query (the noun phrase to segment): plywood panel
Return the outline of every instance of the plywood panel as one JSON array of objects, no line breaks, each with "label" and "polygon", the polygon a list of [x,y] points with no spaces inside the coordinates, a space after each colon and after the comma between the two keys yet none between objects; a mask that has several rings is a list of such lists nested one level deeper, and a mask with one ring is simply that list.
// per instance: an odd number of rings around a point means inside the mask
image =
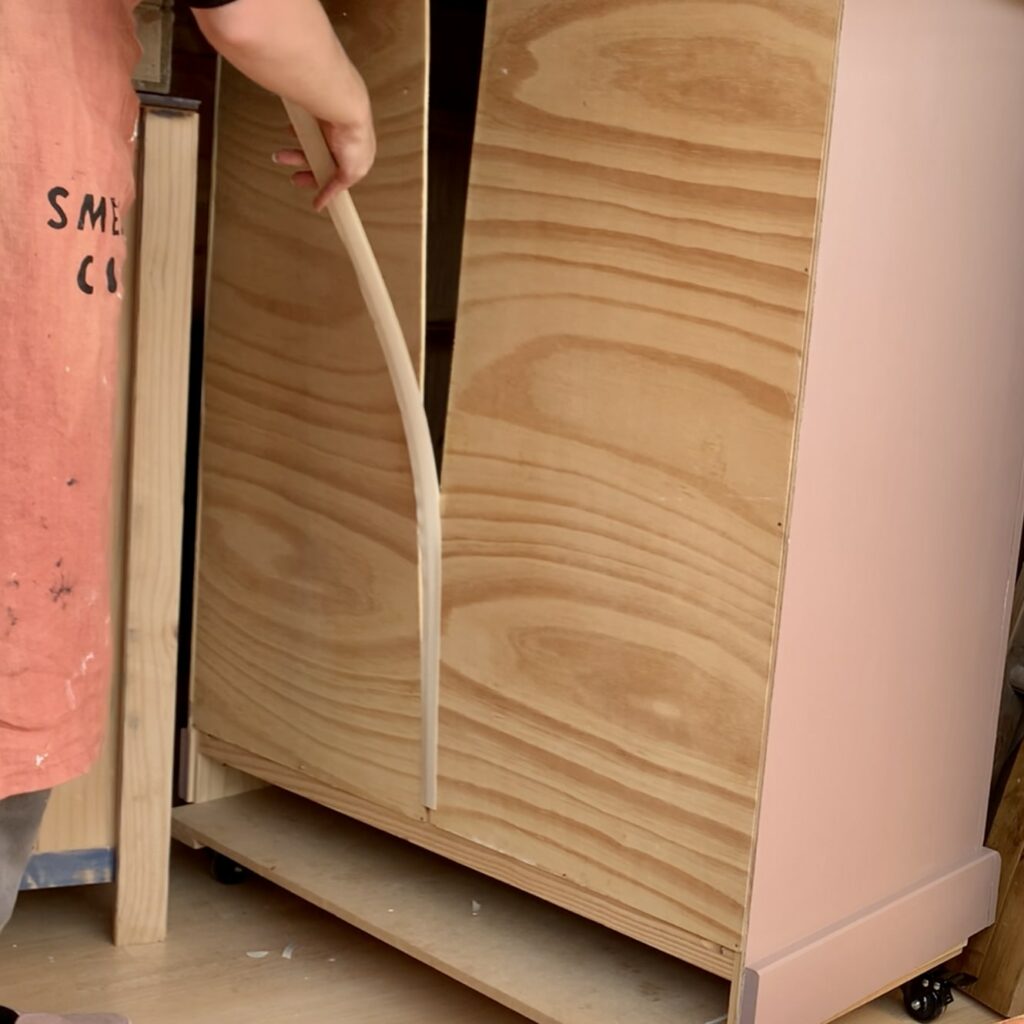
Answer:
[{"label": "plywood panel", "polygon": [[[201,561],[198,581],[194,716],[200,729],[411,815],[419,812],[419,663],[416,530],[409,462],[400,418],[380,348],[353,275],[328,219],[311,213],[308,195],[295,193],[268,157],[286,138],[286,117],[279,102],[224,66],[220,89],[202,459]],[[355,194],[418,364],[422,339],[424,183],[425,4],[423,0],[390,0],[370,5],[331,3],[326,5],[371,87],[381,144],[378,166]]]},{"label": "plywood panel", "polygon": [[830,101],[838,0],[774,0],[752,3],[634,0],[492,0],[471,185],[445,467],[446,575],[440,807],[434,823],[736,949],[745,897],[802,356],[823,144]]}]

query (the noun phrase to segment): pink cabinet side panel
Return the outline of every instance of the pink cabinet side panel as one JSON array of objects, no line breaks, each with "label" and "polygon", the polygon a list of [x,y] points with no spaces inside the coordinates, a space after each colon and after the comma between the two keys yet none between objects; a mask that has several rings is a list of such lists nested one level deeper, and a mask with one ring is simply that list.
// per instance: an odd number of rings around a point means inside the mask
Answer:
[{"label": "pink cabinet side panel", "polygon": [[999,0],[852,0],[846,5],[818,264],[745,963],[761,966],[880,904],[979,858],[1018,532],[1024,441],[1024,1]]}]

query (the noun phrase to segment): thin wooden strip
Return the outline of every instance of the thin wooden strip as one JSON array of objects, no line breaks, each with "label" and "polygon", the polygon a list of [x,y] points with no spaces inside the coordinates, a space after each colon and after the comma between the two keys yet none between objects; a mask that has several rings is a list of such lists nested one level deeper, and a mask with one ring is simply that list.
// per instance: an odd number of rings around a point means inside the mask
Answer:
[{"label": "thin wooden strip", "polygon": [[307,900],[540,1024],[673,1024],[712,1021],[725,1012],[729,987],[724,981],[511,888],[303,800],[278,791],[266,790],[175,811],[175,834],[213,847]]},{"label": "thin wooden strip", "polygon": [[[398,403],[410,456],[417,510],[420,594],[422,798],[425,808],[437,808],[437,755],[441,609],[441,530],[439,482],[429,427],[415,370],[393,302],[351,195],[346,192],[335,197],[327,208],[341,240],[354,265],[359,285],[379,338]],[[317,180],[324,185],[337,169],[316,120],[295,104],[285,101],[286,110]]]}]

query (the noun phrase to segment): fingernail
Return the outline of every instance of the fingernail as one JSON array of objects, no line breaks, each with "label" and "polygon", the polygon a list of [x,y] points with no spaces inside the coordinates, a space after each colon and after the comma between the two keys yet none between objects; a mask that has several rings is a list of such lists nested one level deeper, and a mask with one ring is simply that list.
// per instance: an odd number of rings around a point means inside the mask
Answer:
[{"label": "fingernail", "polygon": [[271,155],[271,159],[273,163],[278,164],[279,162],[279,156],[277,152],[273,152]]}]

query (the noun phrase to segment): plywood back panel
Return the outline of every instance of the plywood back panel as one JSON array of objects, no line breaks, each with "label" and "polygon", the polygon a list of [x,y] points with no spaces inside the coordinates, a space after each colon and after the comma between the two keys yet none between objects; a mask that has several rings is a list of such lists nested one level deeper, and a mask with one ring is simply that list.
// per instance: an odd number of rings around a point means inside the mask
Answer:
[{"label": "plywood back panel", "polygon": [[[328,219],[311,213],[309,195],[296,193],[268,158],[288,137],[282,104],[224,66],[220,88],[203,438],[201,554],[198,582],[194,717],[201,730],[407,813],[419,813],[419,653],[415,511],[409,463],[400,417],[379,345],[347,259]],[[391,0],[372,4],[328,3],[328,9],[371,89],[381,148],[377,168],[355,194],[418,364],[422,337],[424,214],[425,4],[422,0]]]},{"label": "plywood back panel", "polygon": [[777,0],[740,4],[718,0],[491,0],[472,176],[444,476],[446,572],[440,805],[435,823],[734,949],[742,927],[808,300],[822,152],[830,102],[838,0]]}]

